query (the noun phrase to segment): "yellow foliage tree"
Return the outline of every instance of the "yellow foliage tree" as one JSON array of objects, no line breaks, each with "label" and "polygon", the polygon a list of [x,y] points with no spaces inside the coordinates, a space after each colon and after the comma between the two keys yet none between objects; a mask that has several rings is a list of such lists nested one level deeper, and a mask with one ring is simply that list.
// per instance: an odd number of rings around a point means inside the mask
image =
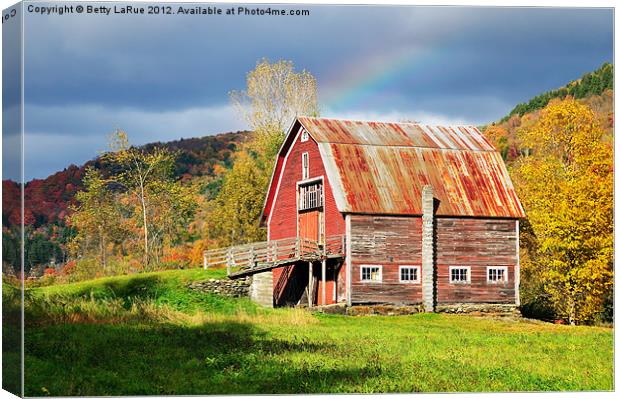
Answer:
[{"label": "yellow foliage tree", "polygon": [[245,243],[262,240],[265,238],[265,232],[259,226],[259,216],[262,209],[265,188],[267,184],[267,177],[257,166],[257,160],[248,153],[243,151],[238,154],[233,167],[225,176],[221,191],[214,201],[214,206],[208,227],[211,231],[211,236],[218,237],[217,241],[220,246]]},{"label": "yellow foliage tree", "polygon": [[244,145],[236,156],[233,168],[225,174],[221,190],[211,205],[212,210],[206,236],[211,239],[215,239],[220,246],[244,243],[265,239],[265,231],[259,227],[259,218],[262,208],[265,194],[277,152],[283,141],[285,131],[298,115],[319,116],[316,79],[307,71],[296,72],[292,62],[283,60],[273,63],[266,59],[261,59],[257,64],[255,69],[248,73],[246,82],[247,88],[243,91],[234,91],[230,93],[232,103],[254,132],[252,140]]},{"label": "yellow foliage tree", "polygon": [[568,320],[571,324],[591,322],[602,310],[604,299],[612,291],[613,263],[613,147],[602,139],[604,133],[591,109],[570,98],[561,101],[552,102],[542,111],[539,119],[532,125],[518,131],[519,147],[528,149],[515,165],[514,175],[515,185],[525,208],[535,239],[524,267],[536,269],[529,274],[540,277],[557,315]]}]

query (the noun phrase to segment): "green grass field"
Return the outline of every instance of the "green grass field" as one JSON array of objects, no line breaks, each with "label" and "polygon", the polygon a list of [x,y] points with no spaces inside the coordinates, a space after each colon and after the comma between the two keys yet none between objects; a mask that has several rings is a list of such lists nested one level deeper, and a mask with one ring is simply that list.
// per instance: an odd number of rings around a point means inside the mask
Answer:
[{"label": "green grass field", "polygon": [[223,271],[190,270],[142,274],[34,289],[27,293],[25,363],[26,396],[267,393],[504,391],[613,390],[613,329],[592,327],[574,327],[524,321],[505,321],[452,315],[376,316],[357,317],[316,314],[297,309],[260,309],[246,299],[228,299],[193,292],[184,287],[187,281],[225,276]]}]

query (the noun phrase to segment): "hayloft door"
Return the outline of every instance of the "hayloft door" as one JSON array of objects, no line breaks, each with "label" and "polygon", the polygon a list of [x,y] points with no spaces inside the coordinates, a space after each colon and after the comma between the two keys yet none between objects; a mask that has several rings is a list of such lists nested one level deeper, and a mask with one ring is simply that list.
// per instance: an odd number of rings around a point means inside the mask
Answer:
[{"label": "hayloft door", "polygon": [[322,243],[324,240],[323,198],[323,192],[322,181],[317,181],[308,184],[300,185],[298,193],[299,202],[298,211],[298,237]]}]

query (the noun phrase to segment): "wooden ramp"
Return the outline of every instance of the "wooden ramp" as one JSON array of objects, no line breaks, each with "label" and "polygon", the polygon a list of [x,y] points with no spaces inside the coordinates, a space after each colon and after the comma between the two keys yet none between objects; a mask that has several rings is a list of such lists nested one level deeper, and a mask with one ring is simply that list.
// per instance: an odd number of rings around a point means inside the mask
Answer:
[{"label": "wooden ramp", "polygon": [[226,266],[228,277],[232,279],[244,277],[258,273],[269,271],[275,268],[293,264],[299,261],[316,261],[329,258],[343,257],[345,250],[345,235],[337,235],[326,238],[324,243],[302,238],[290,238],[278,240],[259,242],[204,251],[204,268]]}]

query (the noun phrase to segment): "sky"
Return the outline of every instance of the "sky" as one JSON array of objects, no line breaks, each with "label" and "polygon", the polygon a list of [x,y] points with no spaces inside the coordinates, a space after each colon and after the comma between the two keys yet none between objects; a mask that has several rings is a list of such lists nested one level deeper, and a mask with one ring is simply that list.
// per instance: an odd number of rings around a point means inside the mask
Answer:
[{"label": "sky", "polygon": [[[284,5],[285,9],[309,9],[310,16],[107,15],[78,14],[46,15],[25,12],[24,26],[25,180],[43,178],[72,164],[81,164],[106,149],[107,136],[118,127],[126,131],[133,145],[244,130],[247,126],[230,105],[228,92],[245,88],[245,77],[260,58],[292,60],[297,70],[309,70],[317,79],[322,117],[389,121],[414,120],[430,124],[484,124],[500,119],[516,105],[540,93],[561,86],[613,59],[613,10],[604,9],[441,7]],[[18,99],[5,90],[3,108],[6,115],[17,112]],[[17,142],[16,127],[4,124],[5,145]],[[15,169],[5,167],[5,178],[18,178]],[[37,6],[55,5],[37,2]]]}]

